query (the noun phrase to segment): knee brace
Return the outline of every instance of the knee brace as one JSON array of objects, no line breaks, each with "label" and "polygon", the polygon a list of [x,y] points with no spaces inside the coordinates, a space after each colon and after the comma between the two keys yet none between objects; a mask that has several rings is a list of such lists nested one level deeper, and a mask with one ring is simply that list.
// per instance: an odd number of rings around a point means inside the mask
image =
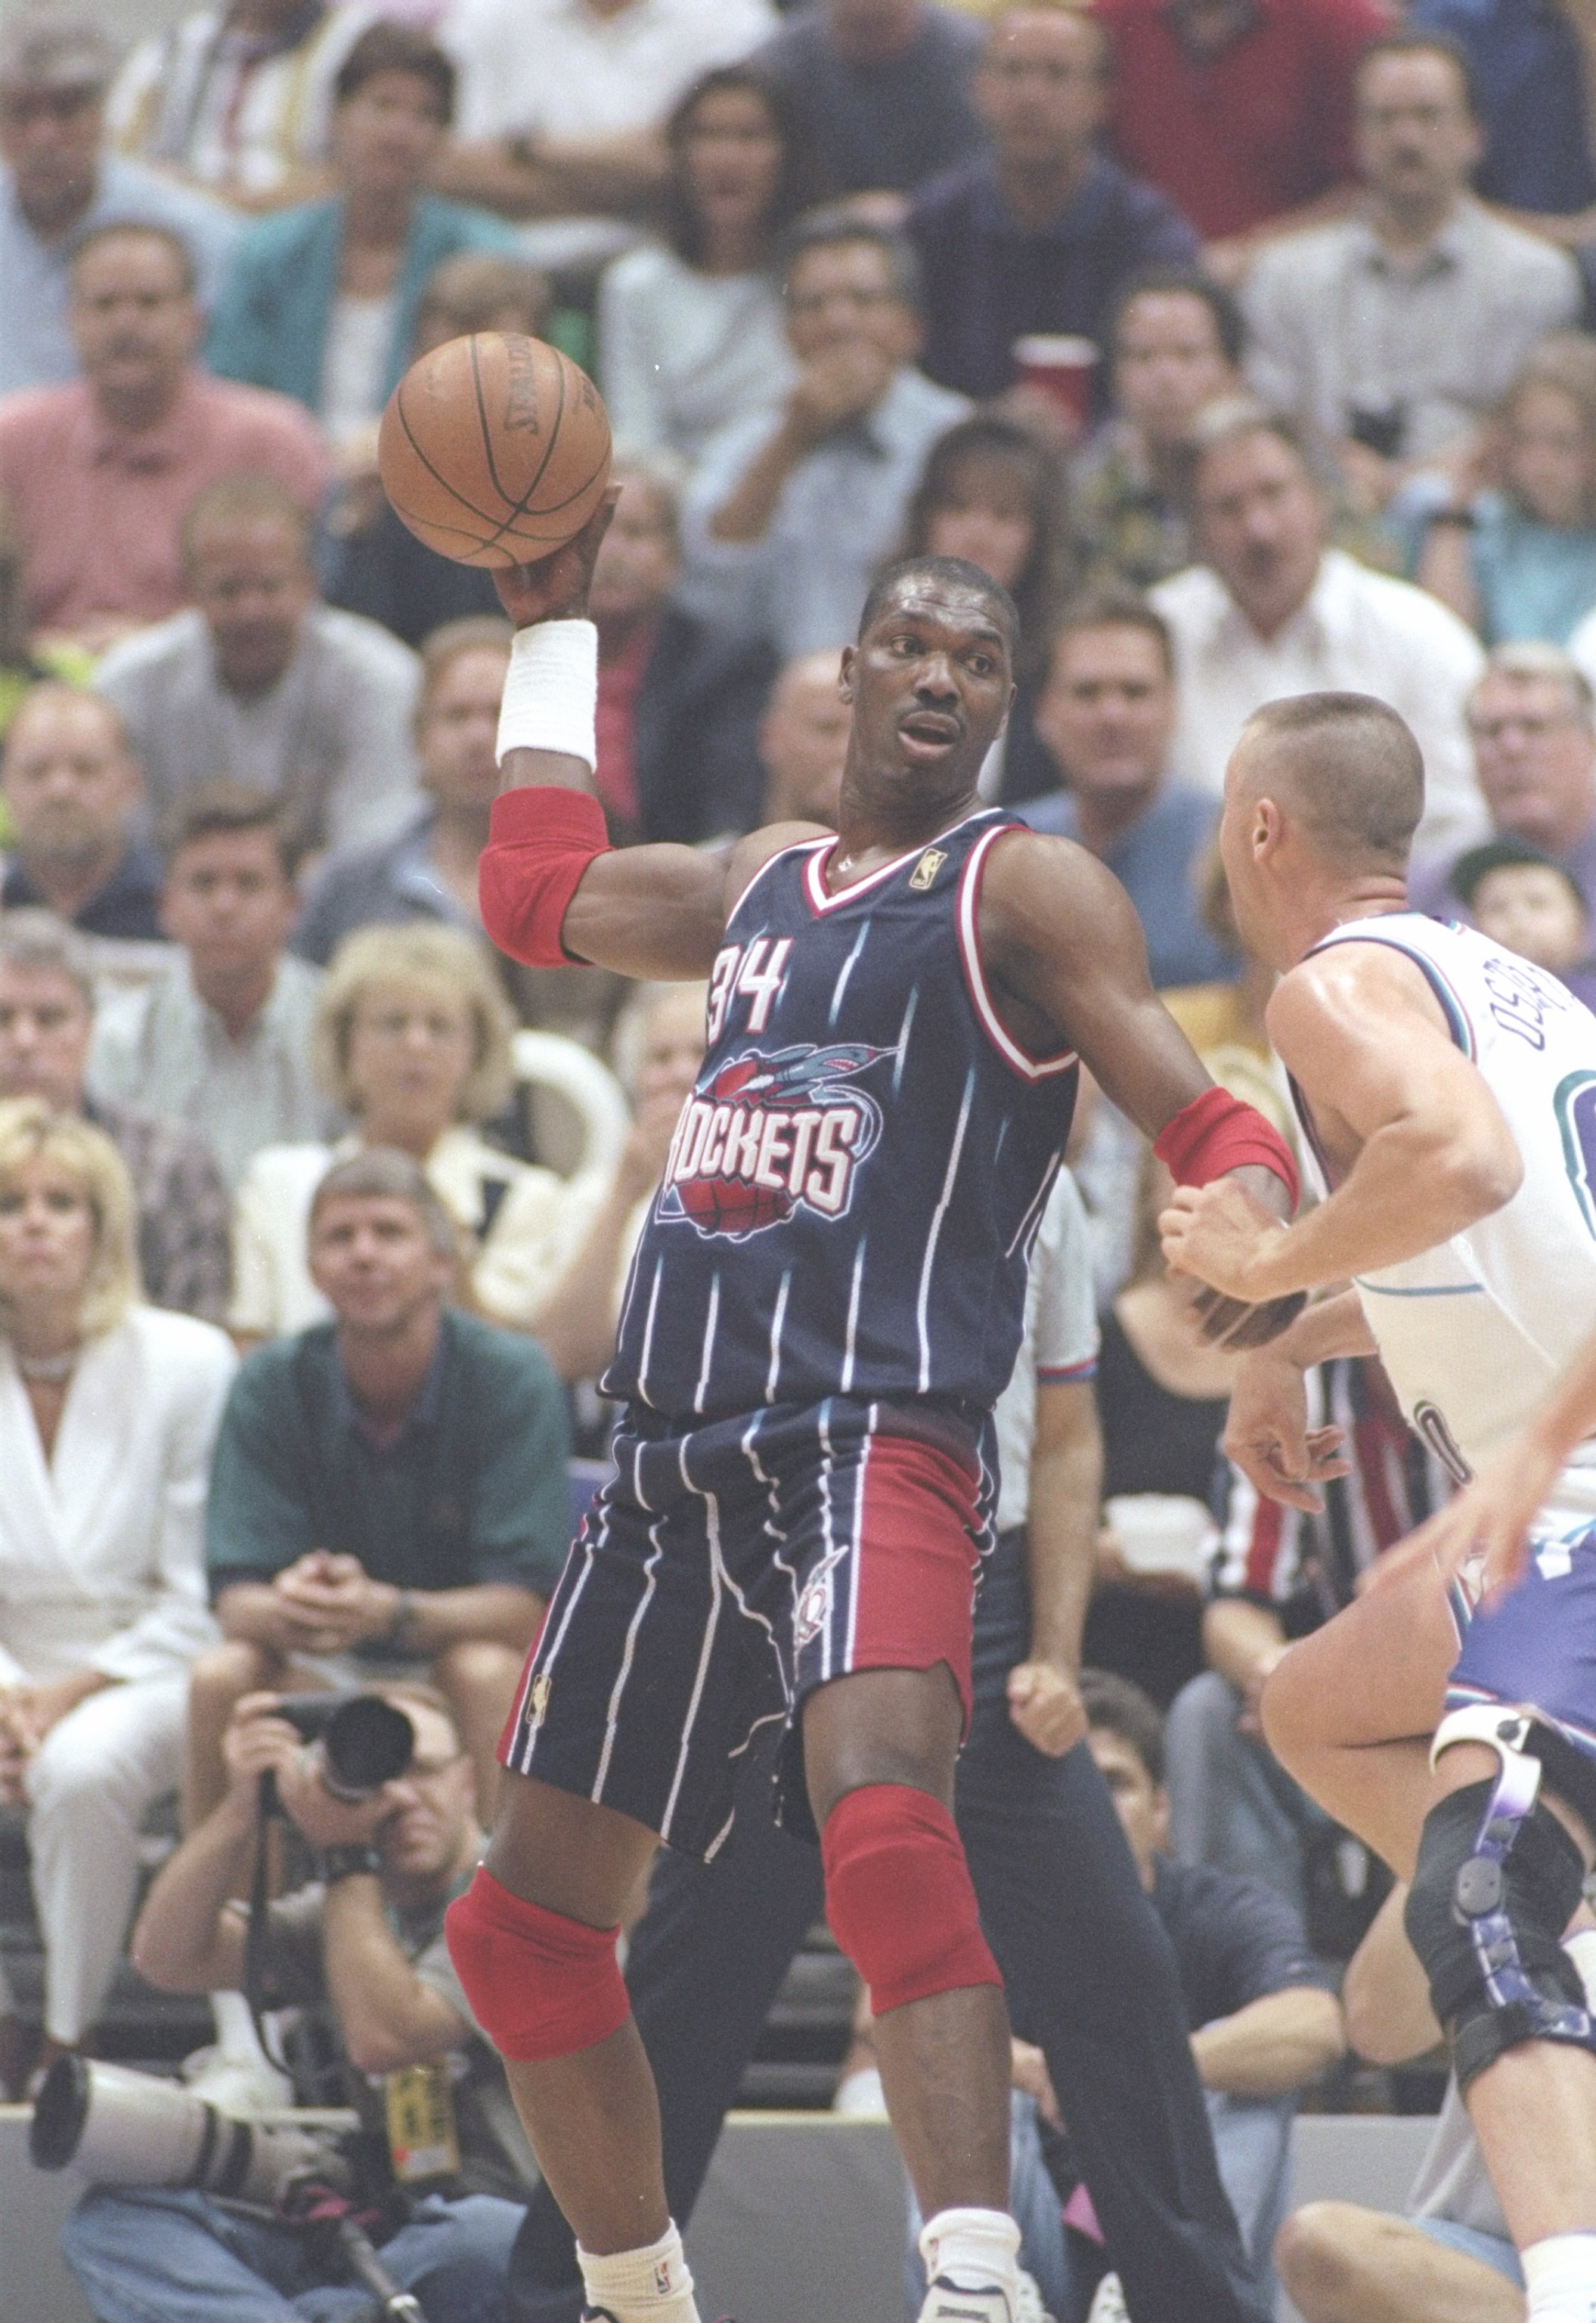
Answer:
[{"label": "knee brace", "polygon": [[976,1898],[960,1841],[950,1815],[938,1799],[910,1786],[882,1783],[846,1794],[828,1817],[822,1839],[827,1912],[835,1940],[865,1979],[876,2015],[941,1992],[985,1984],[1002,1987],[1002,1978],[980,1929]]},{"label": "knee brace", "polygon": [[1405,1916],[1407,1932],[1428,1977],[1433,2007],[1450,2036],[1460,2089],[1509,2048],[1530,2040],[1554,2040],[1596,2050],[1596,2023],[1587,2011],[1582,1981],[1560,1939],[1581,1897],[1584,1864],[1567,1832],[1536,1798],[1542,1768],[1526,1747],[1533,1722],[1523,1714],[1484,1704],[1449,1715],[1436,1734],[1435,1752],[1466,1739],[1495,1749],[1501,1763],[1497,1778],[1465,1786],[1435,1804],[1426,1818]]},{"label": "knee brace", "polygon": [[619,1928],[600,1931],[515,1896],[482,1867],[468,1891],[450,1905],[445,1918],[448,1950],[477,2024],[504,2058],[540,2062],[573,2053],[606,2039],[628,2019],[631,2004],[615,1956]]}]

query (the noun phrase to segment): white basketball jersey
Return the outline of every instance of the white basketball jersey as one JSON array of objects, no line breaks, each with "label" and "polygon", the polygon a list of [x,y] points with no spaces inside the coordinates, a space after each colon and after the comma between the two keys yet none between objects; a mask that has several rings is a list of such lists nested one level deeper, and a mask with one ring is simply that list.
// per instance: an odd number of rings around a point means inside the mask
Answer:
[{"label": "white basketball jersey", "polygon": [[[1530,1416],[1596,1326],[1596,1017],[1555,978],[1472,930],[1406,913],[1346,923],[1314,949],[1346,942],[1380,943],[1404,952],[1422,969],[1446,1017],[1454,1042],[1483,1075],[1516,1140],[1524,1165],[1523,1183],[1509,1203],[1464,1233],[1404,1262],[1357,1279],[1362,1303],[1392,1384],[1415,1431],[1461,1478]],[[1596,1513],[1596,1437],[1581,1447],[1556,1491],[1556,1505]]]}]

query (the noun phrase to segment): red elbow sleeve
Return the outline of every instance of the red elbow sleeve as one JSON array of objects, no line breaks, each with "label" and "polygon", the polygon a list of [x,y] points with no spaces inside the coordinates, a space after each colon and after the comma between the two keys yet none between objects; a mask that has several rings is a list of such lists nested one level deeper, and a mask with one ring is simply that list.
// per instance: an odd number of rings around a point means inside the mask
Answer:
[{"label": "red elbow sleeve", "polygon": [[1172,1117],[1155,1142],[1154,1151],[1179,1185],[1201,1186],[1233,1170],[1251,1164],[1271,1171],[1286,1186],[1294,1210],[1298,1198],[1299,1182],[1294,1157],[1283,1136],[1262,1114],[1220,1087],[1212,1087]]},{"label": "red elbow sleeve", "polygon": [[528,966],[560,967],[574,963],[560,935],[564,914],[588,866],[610,848],[607,826],[600,803],[587,794],[561,786],[520,786],[497,799],[491,810],[490,839],[479,864],[479,897],[485,932],[500,950]]}]

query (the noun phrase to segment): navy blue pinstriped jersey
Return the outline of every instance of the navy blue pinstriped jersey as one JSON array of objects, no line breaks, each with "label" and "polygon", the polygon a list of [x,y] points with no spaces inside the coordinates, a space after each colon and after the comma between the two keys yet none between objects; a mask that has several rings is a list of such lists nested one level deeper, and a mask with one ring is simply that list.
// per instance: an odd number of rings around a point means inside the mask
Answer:
[{"label": "navy blue pinstriped jersey", "polygon": [[1021,1336],[1029,1253],[1069,1125],[1078,1074],[1074,1056],[1027,1057],[999,1023],[979,961],[976,916],[984,859],[1013,818],[986,810],[851,886],[828,895],[821,872],[833,839],[802,843],[768,859],[736,906],[711,977],[706,1059],[681,1121],[630,1273],[607,1391],[674,1416],[721,1416],[828,1397],[938,1398],[986,1412],[1007,1383]]}]

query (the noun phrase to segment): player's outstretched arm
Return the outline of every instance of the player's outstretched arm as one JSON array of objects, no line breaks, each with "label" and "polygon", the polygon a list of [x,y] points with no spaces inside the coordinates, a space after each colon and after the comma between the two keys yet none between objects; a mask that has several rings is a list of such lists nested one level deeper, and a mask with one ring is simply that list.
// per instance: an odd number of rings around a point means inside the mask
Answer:
[{"label": "player's outstretched arm", "polygon": [[798,833],[762,833],[725,853],[711,855],[674,844],[612,850],[592,781],[596,757],[597,636],[586,611],[593,565],[619,493],[613,488],[582,534],[546,559],[495,574],[500,597],[517,628],[498,731],[500,792],[478,875],[484,928],[500,950],[531,965],[554,966],[587,962],[637,978],[706,978],[720,944],[728,910],[761,858]]},{"label": "player's outstretched arm", "polygon": [[1343,945],[1308,958],[1282,980],[1270,1004],[1267,1023],[1278,1053],[1303,1093],[1330,1158],[1351,1157],[1336,1189],[1288,1230],[1259,1217],[1229,1187],[1181,1188],[1160,1223],[1168,1263],[1234,1297],[1259,1300],[1335,1283],[1409,1259],[1462,1233],[1509,1201],[1521,1181],[1523,1161],[1485,1079],[1454,1043],[1423,972],[1388,944]]},{"label": "player's outstretched arm", "polygon": [[[1084,849],[1060,840],[1014,833],[994,849],[980,898],[979,932],[983,964],[997,1005],[1012,1034],[1034,1054],[1070,1043],[1113,1101],[1157,1144],[1179,1181],[1215,1177],[1245,1191],[1255,1215],[1267,1221],[1289,1216],[1296,1198],[1296,1171],[1285,1143],[1260,1114],[1220,1093],[1152,987],[1140,920],[1118,880]],[[1245,1303],[1214,1298],[1201,1304],[1205,1336],[1236,1348],[1263,1342],[1286,1325],[1302,1303],[1267,1302],[1248,1317]]]}]

